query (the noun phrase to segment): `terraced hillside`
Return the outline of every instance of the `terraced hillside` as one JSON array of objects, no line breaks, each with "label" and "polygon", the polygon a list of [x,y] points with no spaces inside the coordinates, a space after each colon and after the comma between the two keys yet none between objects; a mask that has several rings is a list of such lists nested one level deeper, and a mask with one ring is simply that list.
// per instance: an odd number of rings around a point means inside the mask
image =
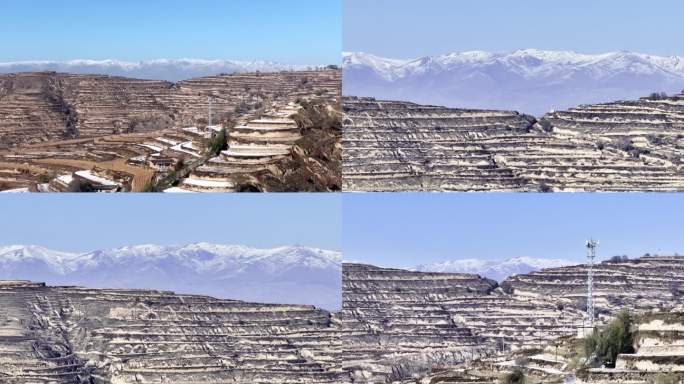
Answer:
[{"label": "terraced hillside", "polygon": [[566,111],[552,112],[540,119],[510,111],[457,109],[394,101],[382,101],[369,98],[345,97],[343,104],[346,115],[343,139],[344,148],[343,173],[345,190],[362,191],[593,191],[684,191],[684,168],[680,162],[684,143],[684,93],[676,96],[656,100],[646,99],[582,106]]},{"label": "terraced hillside", "polygon": [[[649,311],[656,308],[669,308],[676,304],[684,304],[684,256],[645,256],[638,258],[603,262],[594,266],[595,306],[599,312],[608,315],[613,314],[623,308],[631,308],[637,311],[644,310]],[[513,276],[502,282],[502,286],[511,291],[514,296],[527,297],[551,298],[555,301],[580,308],[585,305],[587,267],[582,265],[546,269],[523,275]]]},{"label": "terraced hillside", "polygon": [[582,314],[571,308],[558,307],[552,302],[544,299],[511,296],[502,291],[495,281],[468,274],[430,273],[383,268],[358,264],[343,264],[343,321],[344,368],[357,383],[380,383],[406,379],[428,373],[434,366],[446,366],[481,359],[501,352],[542,346],[559,337],[575,334],[582,321]]},{"label": "terraced hillside", "polygon": [[641,318],[636,326],[635,339],[635,354],[619,354],[616,364],[616,369],[634,372],[684,372],[684,306],[671,311],[650,314]]},{"label": "terraced hillside", "polygon": [[341,349],[338,321],[328,312],[311,306],[262,304],[145,290],[99,290],[69,287],[47,287],[42,284],[19,281],[0,281],[0,382],[9,384],[104,383],[337,383],[345,381],[339,362]]},{"label": "terraced hillside", "polygon": [[[0,142],[5,148],[25,144],[33,144],[56,139],[97,136],[128,131],[133,129],[133,118],[148,115],[166,116],[171,117],[173,113],[169,105],[172,100],[173,84],[169,82],[141,80],[95,75],[90,76],[49,73],[19,73],[21,74],[0,75],[0,92],[3,96],[0,100]],[[56,115],[60,118],[48,118]]]},{"label": "terraced hillside", "polygon": [[[381,383],[431,377],[438,382],[492,382],[524,359],[524,369],[539,376],[571,374],[567,369],[570,357],[558,357],[558,351],[574,356],[576,344],[575,337],[588,334],[585,310],[587,269],[582,265],[549,269],[511,277],[500,284],[471,274],[434,273],[418,272],[356,264],[343,264],[343,306],[342,315],[344,355],[343,367],[357,383]],[[684,305],[684,257],[647,256],[632,260],[605,262],[597,265],[595,273],[595,302],[598,325],[605,325],[619,311],[627,308],[640,317],[657,313],[666,314]],[[642,368],[648,366],[648,360],[658,360],[663,367],[669,364],[680,366],[679,348],[668,346],[641,350],[641,356],[623,356],[625,365],[636,359]],[[658,329],[669,334],[657,333],[658,342],[647,332],[642,333],[643,345],[662,345],[663,340],[678,340],[678,326],[670,327],[657,322]],[[652,355],[666,356],[660,360]],[[491,371],[496,366],[497,374]]]},{"label": "terraced hillside", "polygon": [[241,191],[294,192],[298,191],[315,192],[339,191],[341,187],[341,113],[336,99],[317,98],[263,110],[255,117],[227,130],[228,139],[226,148],[197,167],[176,186],[163,190],[167,192],[226,192]]},{"label": "terraced hillside", "polygon": [[[511,352],[465,364],[438,368],[421,378],[421,383],[500,383],[515,370],[523,372],[528,382],[539,383],[581,383],[604,384],[626,383],[633,384],[678,383],[684,378],[684,307],[675,307],[661,312],[657,311],[635,317],[632,332],[634,353],[626,353],[618,354],[615,368],[597,367],[599,368],[583,367],[584,350],[582,350],[583,340],[570,337],[563,338],[544,348]],[[417,380],[407,380],[400,383],[415,384]]]},{"label": "terraced hillside", "polygon": [[220,75],[172,83],[93,75],[75,75],[52,73],[28,73],[0,75],[0,190],[21,189],[35,191],[66,190],[65,182],[72,180],[76,171],[89,171],[117,186],[113,189],[140,191],[156,177],[186,166],[201,166],[207,159],[203,158],[208,141],[223,127],[241,126],[272,110],[279,110],[302,100],[317,98],[339,104],[340,70],[307,71]]},{"label": "terraced hillside", "polygon": [[334,71],[301,71],[293,72],[222,75],[182,81],[176,84],[162,81],[133,79],[101,75],[74,75],[49,72],[0,75],[0,143],[5,147],[37,143],[69,137],[91,137],[124,132],[138,132],[160,128],[137,123],[143,120],[157,118],[170,120],[159,122],[162,127],[177,125],[192,125],[202,118],[206,119],[210,95],[214,98],[213,103],[217,115],[233,111],[242,104],[252,100],[271,100],[286,99],[293,101],[299,97],[325,93],[339,90],[339,74]]}]

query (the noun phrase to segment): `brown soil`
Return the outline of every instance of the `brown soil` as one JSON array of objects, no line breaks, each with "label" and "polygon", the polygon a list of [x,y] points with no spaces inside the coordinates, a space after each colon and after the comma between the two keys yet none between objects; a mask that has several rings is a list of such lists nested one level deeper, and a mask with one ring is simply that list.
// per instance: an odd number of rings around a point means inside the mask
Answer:
[{"label": "brown soil", "polygon": [[5,162],[0,161],[0,168],[5,169],[13,169],[26,171],[37,174],[48,174],[49,172],[48,170],[25,163],[21,163]]},{"label": "brown soil", "polygon": [[96,162],[84,160],[62,159],[41,159],[34,162],[46,164],[67,166],[84,169],[91,169],[95,167],[120,172],[124,172],[133,176],[132,189],[133,192],[142,192],[147,184],[154,178],[155,170],[133,166],[127,163],[127,159],[118,159],[110,161],[100,162]]}]

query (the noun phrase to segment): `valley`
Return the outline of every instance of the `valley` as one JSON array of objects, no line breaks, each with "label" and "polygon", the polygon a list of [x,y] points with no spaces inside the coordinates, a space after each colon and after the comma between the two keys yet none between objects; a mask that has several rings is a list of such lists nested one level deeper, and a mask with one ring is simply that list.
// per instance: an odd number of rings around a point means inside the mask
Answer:
[{"label": "valley", "polygon": [[[46,72],[6,74],[0,76],[0,190],[41,192],[118,191],[219,192],[249,190],[322,190],[339,189],[339,129],[334,122],[323,126],[316,126],[317,121],[293,118],[297,115],[310,116],[310,109],[325,110],[331,120],[339,118],[340,71],[335,68],[261,73],[236,73],[183,80],[176,83],[101,75],[81,75]],[[321,155],[312,154],[320,139],[326,141]],[[298,182],[290,174],[298,172],[299,177],[314,180],[308,183]],[[305,171],[293,168],[292,161],[303,163]],[[314,125],[302,126],[303,121]]]}]

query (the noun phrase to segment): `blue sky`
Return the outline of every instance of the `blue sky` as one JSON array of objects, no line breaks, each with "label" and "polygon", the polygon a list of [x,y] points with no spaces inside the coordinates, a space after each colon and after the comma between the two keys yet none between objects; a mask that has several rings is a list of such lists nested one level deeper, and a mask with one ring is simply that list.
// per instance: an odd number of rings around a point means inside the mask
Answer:
[{"label": "blue sky", "polygon": [[588,193],[558,193],[554,194],[516,193],[378,193],[374,194],[346,194],[343,200],[343,255],[346,260],[362,261],[383,266],[409,267],[428,262],[468,258],[499,260],[521,256],[583,260],[585,256],[584,242],[591,236],[599,240],[598,257],[604,259],[614,255],[640,256],[645,253],[672,254],[676,252],[684,255],[684,194]]},{"label": "blue sky", "polygon": [[0,244],[32,244],[65,251],[85,251],[134,244],[154,244],[167,245],[197,242],[210,242],[222,244],[240,244],[257,247],[271,247],[297,244],[335,250],[340,250],[341,238],[341,197],[337,194],[204,194],[182,195],[150,194],[41,194],[1,196]]},{"label": "blue sky", "polygon": [[348,51],[362,51],[388,57],[408,58],[467,50],[506,51],[530,48],[553,50],[572,50],[584,53],[598,53],[620,50],[627,50],[660,55],[684,55],[682,20],[684,13],[684,2],[677,0],[644,1],[640,0],[580,0],[566,1],[528,0],[520,1],[498,0],[343,0],[343,23],[344,49]]},{"label": "blue sky", "polygon": [[112,59],[132,61],[162,58],[236,59],[245,60],[263,59],[295,64],[334,64],[340,61],[341,39],[341,0],[123,0],[109,1],[75,0],[52,1],[46,0],[2,0],[0,35],[0,61],[92,59]]}]

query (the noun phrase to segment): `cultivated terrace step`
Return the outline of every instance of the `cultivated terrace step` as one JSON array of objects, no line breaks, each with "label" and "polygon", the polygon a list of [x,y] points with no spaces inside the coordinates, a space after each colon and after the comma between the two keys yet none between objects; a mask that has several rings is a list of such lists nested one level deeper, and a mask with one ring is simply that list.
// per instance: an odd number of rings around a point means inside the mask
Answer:
[{"label": "cultivated terrace step", "polygon": [[[600,262],[594,266],[594,287],[595,305],[599,312],[609,316],[624,308],[651,310],[659,308],[668,308],[684,302],[684,256],[644,256],[639,258]],[[578,308],[582,308],[586,294],[587,265],[577,265],[565,267],[554,268],[513,276],[501,283],[512,291],[514,296],[523,297],[552,298],[560,303]]]},{"label": "cultivated terrace step", "polygon": [[345,381],[340,362],[341,344],[338,320],[330,313],[312,306],[261,304],[157,291],[94,289],[70,287],[53,287],[27,282],[12,281],[0,283],[0,383],[130,383],[135,382],[158,383],[339,383]]},{"label": "cultivated terrace step", "polygon": [[[128,173],[128,179],[121,190],[142,191],[147,185],[168,175],[178,163],[191,164],[202,159],[208,143],[221,125],[231,119],[239,122],[232,141],[237,145],[290,145],[301,137],[298,128],[289,117],[299,110],[294,102],[316,98],[325,98],[339,103],[340,96],[341,73],[338,69],[284,72],[227,74],[187,80],[176,83],[100,75],[77,75],[49,72],[10,74],[0,74],[0,191],[24,188],[36,191],[56,177],[100,166],[114,171]],[[210,103],[214,122],[211,127],[205,126]],[[51,185],[50,191],[64,191],[63,185]]]},{"label": "cultivated terrace step", "polygon": [[365,383],[404,379],[421,372],[426,372],[435,366],[456,364],[484,358],[502,352],[524,348],[544,346],[554,339],[575,334],[583,316],[578,310],[559,308],[544,299],[515,297],[505,294],[495,281],[470,274],[435,273],[417,272],[358,264],[343,264],[343,322],[344,368],[357,382]]},{"label": "cultivated terrace step", "polygon": [[684,94],[663,100],[641,100],[582,106],[566,111],[551,112],[540,119],[510,111],[459,109],[356,97],[343,97],[343,106],[346,116],[343,127],[343,177],[346,190],[359,191],[650,191],[684,191],[684,169],[681,160],[684,149]]}]

